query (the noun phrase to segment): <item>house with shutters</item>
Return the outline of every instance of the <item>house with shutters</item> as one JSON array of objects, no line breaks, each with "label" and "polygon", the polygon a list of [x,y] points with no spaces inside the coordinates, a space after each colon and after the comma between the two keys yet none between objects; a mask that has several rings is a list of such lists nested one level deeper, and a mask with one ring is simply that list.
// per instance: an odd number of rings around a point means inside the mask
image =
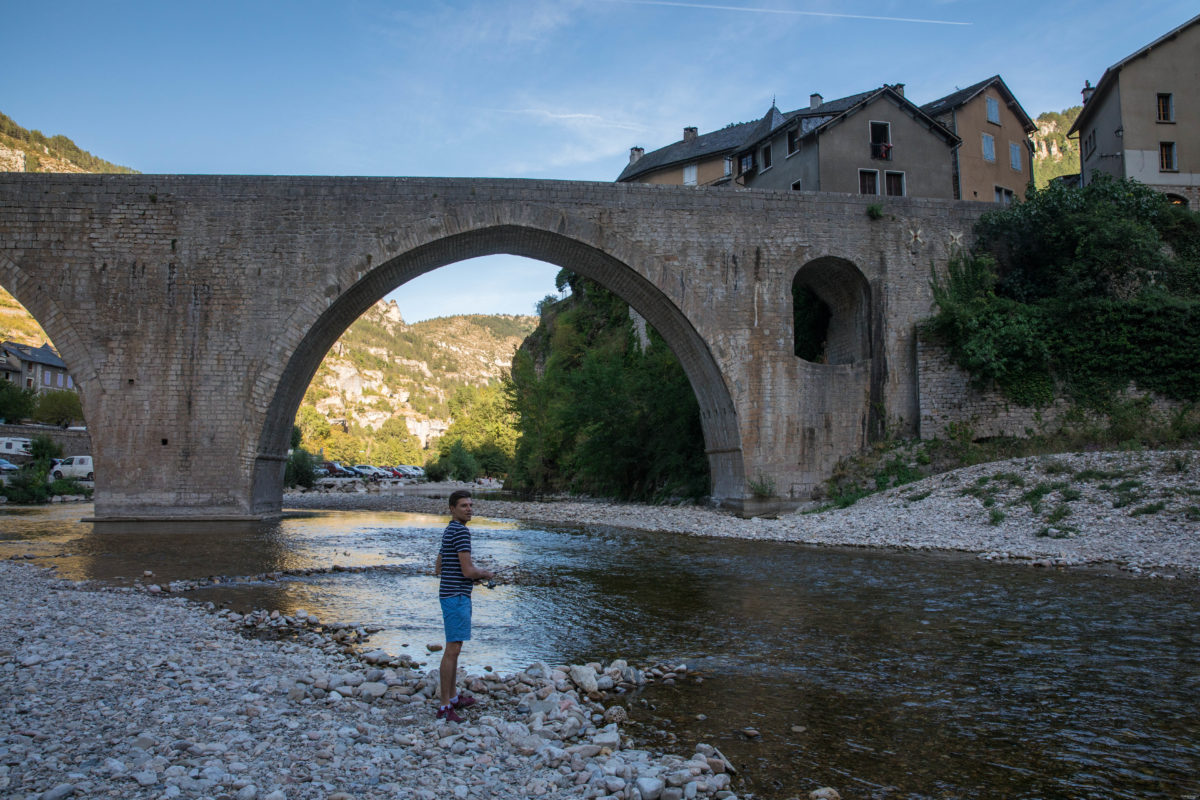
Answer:
[{"label": "house with shutters", "polygon": [[61,390],[78,391],[65,363],[59,357],[56,351],[48,344],[37,347],[6,340],[0,346],[0,374],[5,380],[40,393]]},{"label": "house with shutters", "polygon": [[960,138],[963,144],[951,152],[951,161],[954,198],[963,200],[1006,203],[1025,198],[1027,189],[1033,180],[1033,145],[1030,137],[1036,130],[1036,125],[999,75],[995,75],[921,106],[922,110]]},{"label": "house with shutters", "polygon": [[1200,209],[1200,16],[1196,16],[1106,69],[1095,87],[1085,82],[1082,110],[1067,135],[1080,141],[1081,182],[1086,186],[1099,174],[1135,179],[1165,193],[1173,202]]}]

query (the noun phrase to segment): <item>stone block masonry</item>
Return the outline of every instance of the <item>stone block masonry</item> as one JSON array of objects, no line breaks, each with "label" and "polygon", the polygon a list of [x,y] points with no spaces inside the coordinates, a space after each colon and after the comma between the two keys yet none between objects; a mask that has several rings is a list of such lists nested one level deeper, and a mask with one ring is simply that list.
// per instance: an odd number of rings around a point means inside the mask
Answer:
[{"label": "stone block masonry", "polygon": [[[943,266],[986,205],[906,198],[888,199],[882,220],[866,216],[873,198],[848,195],[579,182],[485,179],[9,174],[0,175],[0,283],[37,317],[78,379],[97,466],[96,515],[101,518],[255,518],[279,513],[286,448],[294,413],[323,355],[348,325],[382,296],[416,276],[460,260],[499,252],[526,256],[571,269],[612,289],[661,334],[680,359],[699,401],[715,497],[738,507],[748,499],[747,479],[769,479],[781,499],[802,500],[828,475],[839,458],[854,452],[889,421],[915,435],[918,406],[915,324],[931,312],[930,268]],[[808,280],[835,313],[837,363],[811,364],[793,356],[792,285]]]}]

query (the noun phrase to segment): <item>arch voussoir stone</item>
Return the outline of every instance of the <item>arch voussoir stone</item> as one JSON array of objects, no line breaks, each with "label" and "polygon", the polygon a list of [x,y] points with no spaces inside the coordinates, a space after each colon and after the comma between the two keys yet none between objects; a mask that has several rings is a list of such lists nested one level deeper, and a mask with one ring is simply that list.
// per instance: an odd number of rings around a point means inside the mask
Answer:
[{"label": "arch voussoir stone", "polygon": [[[659,331],[679,357],[698,397],[716,498],[734,505],[752,505],[746,477],[770,479],[778,503],[796,502],[811,493],[837,461],[863,444],[865,424],[842,409],[861,406],[863,394],[902,430],[916,423],[913,325],[930,312],[929,264],[942,265],[984,206],[894,198],[883,221],[867,217],[868,197],[580,182],[483,179],[202,176],[32,175],[0,174],[0,280],[39,317],[84,386],[86,411],[98,464],[98,518],[249,518],[277,514],[290,419],[323,355],[345,328],[375,301],[412,278],[455,261],[496,252],[527,256],[572,269],[614,290]],[[843,364],[804,364],[792,354],[790,282],[804,264],[851,263],[869,290],[870,357]]]}]

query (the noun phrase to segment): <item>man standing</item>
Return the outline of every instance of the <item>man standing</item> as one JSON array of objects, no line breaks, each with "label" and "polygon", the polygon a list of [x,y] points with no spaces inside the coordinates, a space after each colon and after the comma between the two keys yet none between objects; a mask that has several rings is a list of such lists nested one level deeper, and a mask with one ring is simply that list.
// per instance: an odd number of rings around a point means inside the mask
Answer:
[{"label": "man standing", "polygon": [[455,692],[458,661],[463,642],[470,639],[471,625],[471,593],[473,580],[491,580],[494,576],[492,572],[474,566],[471,555],[471,536],[466,524],[473,516],[471,493],[465,490],[456,490],[449,495],[449,506],[452,518],[442,535],[441,545],[435,566],[435,574],[440,575],[439,596],[444,622],[446,644],[440,664],[440,704],[436,717],[454,722],[463,721],[454,710],[475,705],[475,698]]}]

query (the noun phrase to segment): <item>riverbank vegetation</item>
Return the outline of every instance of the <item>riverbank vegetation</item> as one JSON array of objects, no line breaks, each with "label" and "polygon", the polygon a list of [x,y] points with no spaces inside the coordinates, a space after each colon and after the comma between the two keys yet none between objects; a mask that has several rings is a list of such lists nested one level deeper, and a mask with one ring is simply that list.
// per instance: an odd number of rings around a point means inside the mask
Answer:
[{"label": "riverbank vegetation", "polygon": [[536,493],[566,491],[618,498],[661,500],[676,497],[700,498],[708,492],[709,478],[697,401],[681,365],[660,336],[648,326],[644,340],[637,335],[628,304],[597,283],[564,269],[558,276],[558,288],[571,290],[562,300],[552,296],[542,302],[539,326],[515,355],[508,390],[518,432],[510,478],[515,489]]},{"label": "riverbank vegetation", "polygon": [[845,506],[868,494],[934,474],[989,461],[1066,452],[1196,447],[1200,442],[1200,215],[1170,203],[1164,196],[1136,182],[1102,178],[1083,188],[1052,187],[1031,193],[1027,201],[985,214],[978,223],[976,247],[953,258],[946,275],[933,278],[936,312],[924,332],[945,342],[957,364],[971,374],[978,388],[996,387],[1014,404],[1040,408],[1064,398],[1071,406],[1055,428],[1027,437],[996,437],[979,440],[969,424],[952,425],[945,440],[914,442],[886,437],[866,452],[844,460],[826,484],[825,496],[832,505]]},{"label": "riverbank vegetation", "polygon": [[20,466],[17,471],[6,474],[0,493],[8,502],[20,504],[41,504],[49,502],[52,497],[65,495],[91,497],[92,489],[84,487],[76,479],[60,479],[50,480],[50,475],[55,459],[62,458],[63,448],[46,435],[37,435],[30,440],[30,460]]}]

